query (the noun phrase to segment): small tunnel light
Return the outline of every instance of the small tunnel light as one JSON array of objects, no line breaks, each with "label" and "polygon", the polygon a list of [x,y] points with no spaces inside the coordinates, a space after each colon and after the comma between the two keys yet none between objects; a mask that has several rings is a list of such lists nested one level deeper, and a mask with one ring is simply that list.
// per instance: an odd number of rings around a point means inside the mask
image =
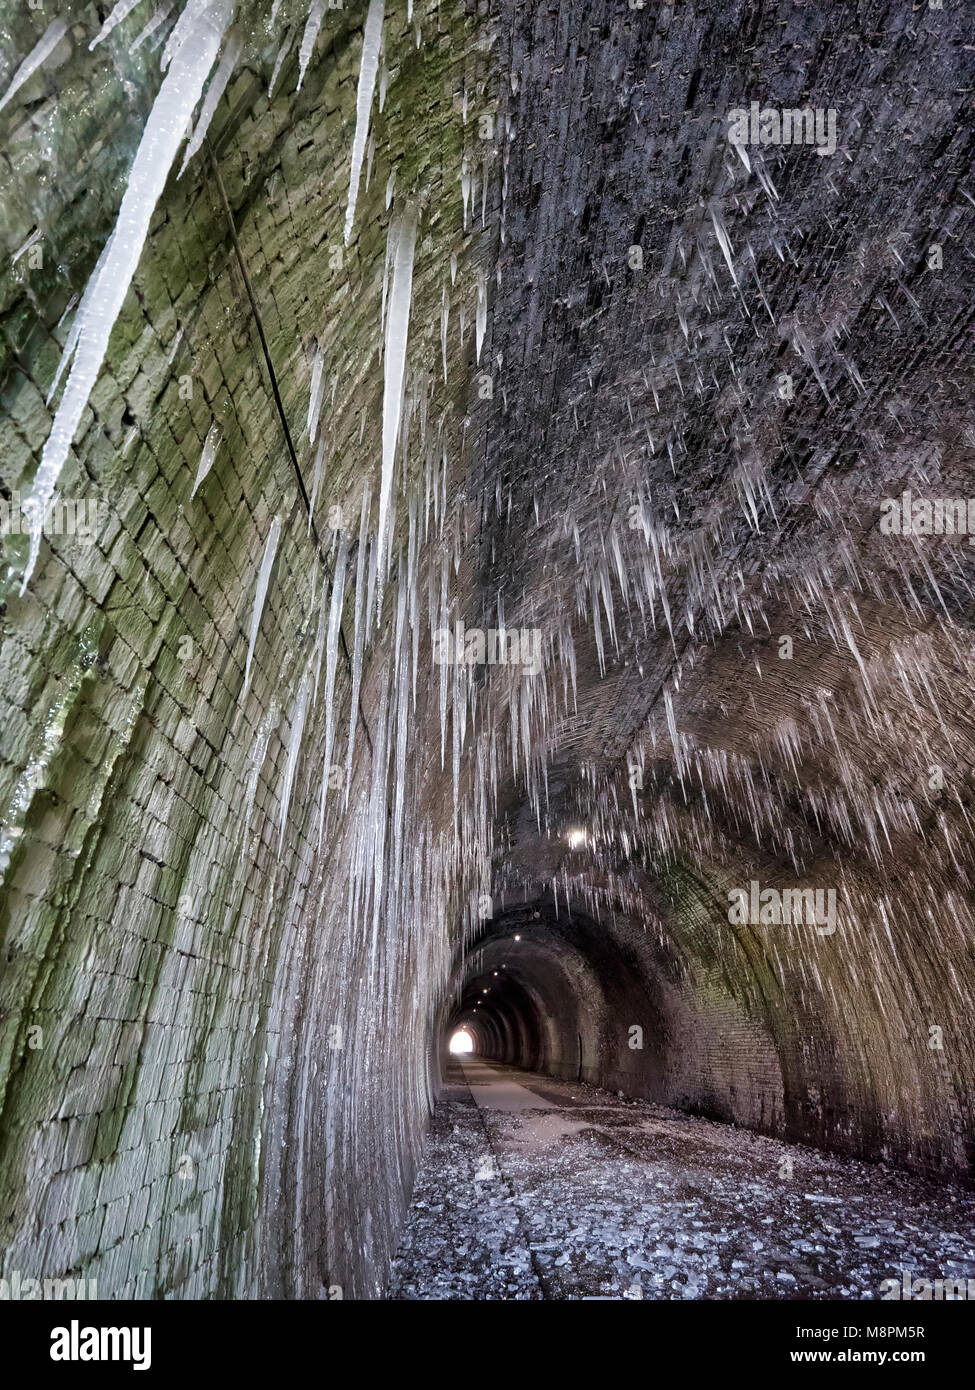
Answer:
[{"label": "small tunnel light", "polygon": [[498,971],[494,971],[493,973],[495,977],[497,977],[499,973]]},{"label": "small tunnel light", "polygon": [[570,848],[574,849],[579,848],[586,843],[587,836],[585,830],[578,828],[572,828],[567,835],[567,840]]},{"label": "small tunnel light", "polygon": [[514,938],[514,939],[517,942],[521,940],[521,936],[516,934]]}]

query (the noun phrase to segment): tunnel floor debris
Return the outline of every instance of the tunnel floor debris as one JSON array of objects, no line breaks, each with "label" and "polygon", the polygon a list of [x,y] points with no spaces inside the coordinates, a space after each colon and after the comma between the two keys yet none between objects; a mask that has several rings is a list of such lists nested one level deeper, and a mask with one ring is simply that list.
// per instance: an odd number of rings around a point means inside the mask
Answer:
[{"label": "tunnel floor debris", "polygon": [[975,1197],[954,1186],[925,1180],[893,1168],[839,1157],[579,1083],[564,1082],[472,1059],[453,1060],[432,1124],[387,1296],[396,1300],[480,1299],[880,1299],[888,1278],[975,1279]]}]

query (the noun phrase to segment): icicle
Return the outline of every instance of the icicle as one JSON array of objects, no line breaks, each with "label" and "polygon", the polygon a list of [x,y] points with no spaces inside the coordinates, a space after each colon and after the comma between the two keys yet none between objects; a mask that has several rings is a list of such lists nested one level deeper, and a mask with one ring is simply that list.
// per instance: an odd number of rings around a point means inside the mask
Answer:
[{"label": "icicle", "polygon": [[358,722],[358,708],[367,610],[364,603],[365,585],[364,580],[371,496],[368,490],[363,495],[361,507],[355,582],[355,608],[352,665],[352,686],[345,777],[346,796],[348,792]]},{"label": "icicle", "polygon": [[200,114],[185,153],[178,177],[182,176],[189,162],[200,148],[202,144],[220,99],[228,84],[241,52],[241,39],[236,33],[232,32],[227,39],[218,67],[208,86]]},{"label": "icicle", "polygon": [[159,28],[166,22],[173,7],[173,0],[167,0],[147,22],[130,46],[130,52],[135,52],[140,46],[154,35]]},{"label": "icicle", "polygon": [[326,794],[330,782],[332,749],[335,725],[333,703],[335,679],[344,596],[345,577],[348,548],[348,537],[346,532],[342,532],[332,582],[332,590],[326,644],[326,668],[323,701],[325,717],[325,741],[323,782],[321,795],[318,843],[321,850],[324,825]]},{"label": "icicle", "polygon": [[251,664],[261,620],[271,572],[273,565],[282,525],[280,517],[275,516],[270,528],[257,580],[245,668],[245,677],[242,698],[246,696],[249,686]]},{"label": "icicle", "polygon": [[314,516],[316,503],[323,475],[326,446],[326,433],[323,429],[320,437],[314,463],[313,484],[309,507],[309,521],[308,526],[309,532]]},{"label": "icicle", "polygon": [[277,722],[278,714],[276,706],[272,704],[272,708],[262,719],[258,728],[256,739],[249,756],[249,771],[245,796],[243,822],[243,835],[245,843],[249,828],[255,800],[257,787],[270,739],[271,733]]},{"label": "icicle", "polygon": [[195,481],[191,494],[191,500],[195,497],[199,487],[211,470],[220,441],[220,430],[215,420],[211,425],[206,437]]},{"label": "icicle", "polygon": [[480,362],[481,350],[486,329],[487,315],[487,286],[485,273],[480,267],[477,271],[476,331],[476,361]]},{"label": "icicle", "polygon": [[382,575],[388,544],[389,507],[392,490],[393,470],[402,410],[408,329],[411,304],[414,251],[417,227],[415,211],[410,207],[399,222],[392,225],[389,234],[394,248],[392,278],[385,344],[382,440],[382,469],[377,543],[380,567],[380,596],[382,587]]},{"label": "icicle", "polygon": [[68,25],[65,19],[57,19],[50,24],[42,37],[15,71],[6,92],[0,100],[1,111],[20,89],[24,86],[50,55],[67,31]]},{"label": "icicle", "polygon": [[56,390],[61,377],[69,364],[74,353],[86,316],[90,312],[101,271],[110,254],[114,236],[113,232],[101,253],[84,292],[71,326],[57,369],[46,399],[49,404]]},{"label": "icicle", "polygon": [[362,53],[356,103],[356,124],[353,142],[349,190],[343,242],[348,246],[351,237],[361,172],[368,134],[369,119],[380,56],[385,0],[370,0],[364,28]]},{"label": "icicle", "polygon": [[287,765],[282,792],[280,814],[279,857],[283,849],[288,813],[309,699],[309,676],[307,671],[302,679],[292,713]]},{"label": "icicle", "polygon": [[74,361],[25,508],[30,520],[30,551],[21,588],[25,590],[39,553],[42,523],[90,393],[102,366],[109,338],[141,256],[151,218],[215,57],[231,13],[231,0],[214,0],[208,7],[199,0],[190,0],[186,13],[193,11],[192,41],[182,44],[155,100],[135,158],[112,237],[110,253],[104,261],[77,344]]},{"label": "icicle", "polygon": [[11,265],[16,264],[19,259],[34,245],[42,238],[42,232],[40,228],[36,228],[21,245],[11,257]]},{"label": "icicle", "polygon": [[305,74],[312,56],[323,18],[325,6],[325,0],[312,0],[307,19],[299,51],[299,77],[297,85],[297,91],[301,89]]},{"label": "icicle", "polygon": [[712,206],[711,217],[717,239],[736,288],[738,287],[738,280],[733,261],[732,250],[728,236],[722,220],[719,216],[716,209]]},{"label": "icicle", "polygon": [[89,45],[89,51],[93,50],[101,42],[134,10],[141,0],[118,0],[96,36]]},{"label": "icicle", "polygon": [[309,443],[314,443],[317,433],[321,405],[323,384],[322,380],[324,356],[321,346],[316,342],[312,371],[307,424],[307,431]]},{"label": "icicle", "polygon": [[295,30],[290,26],[286,32],[275,59],[268,91],[268,99],[271,100],[283,65],[290,51]]},{"label": "icicle", "polygon": [[322,657],[324,652],[328,615],[328,606],[326,601],[328,596],[329,576],[326,571],[323,579],[319,609],[319,618],[312,659],[315,667],[313,694],[312,699],[317,701],[317,696]]}]

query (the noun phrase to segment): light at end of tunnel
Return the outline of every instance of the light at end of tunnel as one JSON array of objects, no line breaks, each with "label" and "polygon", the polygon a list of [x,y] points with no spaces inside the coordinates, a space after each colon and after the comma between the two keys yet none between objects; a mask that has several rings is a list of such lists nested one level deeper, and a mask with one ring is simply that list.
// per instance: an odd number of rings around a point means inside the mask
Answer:
[{"label": "light at end of tunnel", "polygon": [[521,939],[520,935],[516,934],[513,939],[518,943]]},{"label": "light at end of tunnel", "polygon": [[585,830],[577,827],[569,830],[566,836],[568,844],[571,849],[576,849],[581,847],[587,842],[587,836]]},{"label": "light at end of tunnel", "polygon": [[452,1054],[465,1054],[472,1053],[474,1049],[473,1039],[469,1033],[464,1029],[459,1029],[452,1036],[449,1043],[449,1052]]}]

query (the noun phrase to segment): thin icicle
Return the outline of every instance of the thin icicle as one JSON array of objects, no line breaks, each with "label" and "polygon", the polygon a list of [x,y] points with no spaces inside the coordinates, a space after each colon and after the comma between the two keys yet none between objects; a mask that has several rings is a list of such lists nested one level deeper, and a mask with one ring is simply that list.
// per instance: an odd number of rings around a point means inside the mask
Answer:
[{"label": "thin icicle", "polygon": [[166,22],[173,7],[173,0],[167,0],[157,12],[151,17],[130,46],[130,52],[135,52],[141,45],[152,37]]},{"label": "thin icicle", "polygon": [[362,166],[368,135],[369,119],[380,58],[385,0],[370,0],[364,28],[362,53],[356,103],[356,124],[353,142],[349,190],[343,242],[348,246],[351,237]]},{"label": "thin icicle", "polygon": [[481,351],[486,329],[487,317],[487,288],[486,275],[483,269],[478,268],[477,273],[476,328],[476,362],[480,361]]},{"label": "thin icicle", "polygon": [[50,24],[41,38],[14,73],[6,92],[0,100],[0,111],[4,108],[19,90],[24,86],[50,55],[67,31],[68,25],[65,19],[57,19]]},{"label": "thin icicle", "polygon": [[182,176],[189,162],[201,146],[219,102],[228,84],[241,52],[241,38],[232,30],[227,39],[218,67],[208,86],[200,114],[185,153],[178,177]]},{"label": "thin icicle", "polygon": [[103,264],[78,340],[73,364],[25,508],[30,520],[30,551],[21,588],[23,594],[36,563],[40,545],[42,522],[105,355],[111,333],[140,259],[152,215],[160,196],[230,19],[233,0],[190,0],[186,12],[193,11],[195,22],[187,32],[191,40],[180,45],[153,105],[131,170],[111,242],[111,249]]},{"label": "thin icicle", "polygon": [[36,228],[21,245],[11,257],[11,265],[16,264],[19,259],[34,245],[42,238],[42,229]]},{"label": "thin icicle", "polygon": [[281,800],[280,817],[279,856],[283,849],[288,813],[309,699],[310,675],[306,672],[302,679],[292,714],[287,764]]},{"label": "thin icicle", "polygon": [[245,668],[245,677],[242,698],[246,696],[249,686],[251,665],[261,620],[268,587],[282,526],[280,517],[275,516],[270,528],[257,580],[249,637],[249,642]]},{"label": "thin icicle", "polygon": [[47,403],[51,401],[61,378],[71,361],[87,314],[90,313],[101,271],[110,254],[114,235],[114,231],[106,243],[99,257],[76,312],[53,380],[46,399]]},{"label": "thin icicle", "polygon": [[221,432],[215,420],[211,425],[205,440],[197,473],[191,495],[191,501],[195,496],[200,486],[211,470],[219,445]]},{"label": "thin icicle", "polygon": [[346,566],[348,551],[348,534],[342,532],[332,582],[332,591],[326,645],[326,669],[323,696],[325,723],[324,773],[321,795],[318,844],[321,850],[325,813],[326,793],[330,783],[332,749],[334,738],[335,721],[333,706],[334,689],[344,596]]},{"label": "thin icicle", "polygon": [[377,542],[380,568],[380,594],[382,585],[382,576],[388,541],[387,535],[394,463],[402,411],[408,331],[412,291],[413,262],[417,227],[415,211],[410,207],[399,222],[391,226],[389,236],[394,244],[392,279],[385,341],[382,440],[382,469]]},{"label": "thin icicle", "polygon": [[96,36],[89,45],[89,51],[93,50],[100,43],[121,23],[125,20],[142,0],[118,0]]},{"label": "thin icicle", "polygon": [[328,597],[329,576],[326,571],[323,578],[319,608],[319,618],[312,658],[314,665],[314,681],[312,699],[317,700],[318,687],[320,675],[322,657],[324,652],[328,615],[328,605],[326,601]]},{"label": "thin icicle", "polygon": [[324,355],[321,346],[316,342],[312,369],[307,424],[307,432],[309,443],[313,444],[316,439],[321,406],[323,385],[323,371]]},{"label": "thin icicle", "polygon": [[275,59],[268,91],[268,99],[271,100],[283,65],[292,45],[294,29],[289,27],[286,32]]},{"label": "thin icicle", "polygon": [[309,507],[309,515],[308,530],[310,531],[314,516],[316,503],[323,475],[326,446],[326,433],[323,429],[320,437],[314,463],[313,484]]},{"label": "thin icicle", "polygon": [[355,582],[355,607],[352,664],[352,686],[345,775],[346,797],[348,793],[358,722],[358,708],[367,612],[364,605],[366,552],[368,547],[368,524],[371,505],[371,493],[367,490],[363,496],[361,507]]},{"label": "thin icicle", "polygon": [[300,91],[309,63],[311,59],[324,16],[325,0],[312,0],[299,50],[299,77],[296,89]]}]

